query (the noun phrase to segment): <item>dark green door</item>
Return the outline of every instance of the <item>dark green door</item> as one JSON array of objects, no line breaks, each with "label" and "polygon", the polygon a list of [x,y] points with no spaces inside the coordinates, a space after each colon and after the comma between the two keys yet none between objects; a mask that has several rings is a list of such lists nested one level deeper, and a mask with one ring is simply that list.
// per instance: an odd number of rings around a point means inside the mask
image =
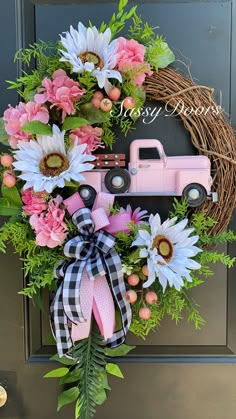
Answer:
[{"label": "dark green door", "polygon": [[[113,380],[111,393],[108,402],[98,410],[96,419],[134,419],[234,419],[236,410],[236,372],[234,367],[236,348],[235,271],[217,267],[214,278],[195,290],[194,296],[201,306],[202,313],[207,323],[201,331],[195,332],[190,324],[182,323],[177,327],[167,318],[158,333],[151,334],[145,343],[129,337],[129,341],[138,345],[136,355],[121,365],[125,375],[125,382]],[[49,327],[46,314],[40,314],[37,308],[17,294],[24,282],[20,262],[9,247],[7,255],[1,255],[0,294],[0,385],[6,389],[8,396],[7,404],[0,409],[0,419],[32,419],[73,418],[73,411],[67,408],[56,414],[57,383],[41,378],[52,366],[47,359],[56,349],[48,344]],[[141,15],[154,26],[158,25],[179,59],[183,61],[188,57],[192,75],[199,83],[214,86],[217,101],[222,97],[222,105],[227,113],[231,114],[232,122],[236,122],[236,14],[235,3],[228,1],[181,2],[173,1],[138,2]],[[115,3],[104,0],[99,3],[93,1],[31,0],[10,0],[0,2],[0,114],[9,104],[15,105],[18,99],[14,91],[7,91],[4,79],[16,79],[18,70],[13,60],[15,50],[39,39],[53,40],[71,24],[75,25],[80,20],[86,22],[90,19],[96,24],[109,17],[115,9]],[[139,123],[136,130],[128,138],[117,143],[115,151],[127,152],[130,141],[135,138],[157,138],[162,141],[168,154],[189,154],[193,152],[188,137],[181,124],[168,118],[158,119],[149,126]],[[158,198],[156,202],[146,201],[145,206],[151,209],[155,208],[164,214],[171,202],[168,198]],[[236,249],[232,247],[228,250],[234,255]],[[136,198],[132,203],[141,204]]]}]

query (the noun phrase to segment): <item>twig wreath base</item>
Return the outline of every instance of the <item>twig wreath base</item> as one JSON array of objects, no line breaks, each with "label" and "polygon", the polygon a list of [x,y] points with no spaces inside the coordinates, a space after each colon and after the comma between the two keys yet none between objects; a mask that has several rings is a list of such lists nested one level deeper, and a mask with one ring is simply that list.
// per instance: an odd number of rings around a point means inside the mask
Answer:
[{"label": "twig wreath base", "polygon": [[[211,161],[213,172],[213,187],[218,193],[218,202],[215,203],[210,200],[206,201],[202,208],[211,217],[218,222],[212,229],[211,233],[216,234],[221,233],[227,226],[231,219],[233,211],[236,205],[236,147],[235,136],[232,128],[225,118],[221,108],[218,113],[209,112],[198,115],[194,112],[188,114],[180,113],[179,115],[183,122],[184,126],[189,133],[193,144],[200,154],[206,155]],[[181,99],[186,107],[199,108],[200,106],[205,109],[218,106],[213,97],[214,89],[204,86],[196,85],[191,79],[172,68],[166,68],[154,73],[151,77],[147,77],[145,85],[148,100],[160,101],[166,104],[170,107],[176,108]]]}]

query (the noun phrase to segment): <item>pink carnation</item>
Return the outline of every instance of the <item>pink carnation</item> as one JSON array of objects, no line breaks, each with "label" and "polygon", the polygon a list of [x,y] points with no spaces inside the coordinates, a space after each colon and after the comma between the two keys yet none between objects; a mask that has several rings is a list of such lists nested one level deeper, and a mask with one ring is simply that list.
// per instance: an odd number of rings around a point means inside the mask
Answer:
[{"label": "pink carnation", "polygon": [[144,61],[145,49],[143,45],[132,39],[128,40],[122,37],[118,38],[118,49],[116,54],[117,56],[117,67],[120,72],[125,72],[132,71],[133,74],[132,79],[136,86],[141,86],[145,79],[146,75],[151,75],[154,73],[150,69],[149,64]]},{"label": "pink carnation", "polygon": [[31,136],[28,132],[21,131],[21,127],[26,123],[35,120],[39,121],[43,123],[47,124],[49,120],[49,113],[46,107],[42,106],[37,103],[31,102],[25,103],[21,102],[14,108],[10,105],[5,111],[3,117],[5,124],[5,128],[6,132],[10,135],[9,139],[9,143],[12,148],[16,149],[18,141],[21,140],[28,141]]},{"label": "pink carnation", "polygon": [[59,207],[62,202],[62,197],[58,195],[55,199],[51,199],[49,203],[47,213],[41,213],[40,215],[34,214],[30,217],[30,223],[31,227],[35,230],[36,236],[36,244],[40,246],[46,246],[50,248],[53,248],[63,243],[67,235],[67,231],[68,229],[66,224],[64,221],[65,211],[59,208]]},{"label": "pink carnation", "polygon": [[42,84],[43,88],[38,89],[39,94],[36,94],[34,98],[36,102],[41,104],[47,102],[52,103],[51,108],[55,106],[62,111],[62,121],[68,115],[74,114],[75,110],[74,106],[74,102],[79,101],[81,97],[85,92],[85,90],[80,89],[79,83],[68,77],[65,71],[60,69],[53,73],[52,77],[53,81],[47,78],[43,78]]},{"label": "pink carnation", "polygon": [[86,147],[85,153],[89,154],[96,150],[97,148],[102,147],[103,149],[102,141],[101,137],[103,133],[102,129],[98,127],[93,127],[89,125],[85,125],[79,128],[78,128],[71,131],[70,136],[71,142],[73,143],[77,142],[78,145],[85,144],[87,144],[87,149]]},{"label": "pink carnation", "polygon": [[21,192],[22,196],[22,200],[25,205],[21,208],[25,211],[27,215],[39,214],[47,209],[47,205],[45,201],[46,196],[47,198],[47,193],[45,192],[35,193],[32,188],[24,190]]}]

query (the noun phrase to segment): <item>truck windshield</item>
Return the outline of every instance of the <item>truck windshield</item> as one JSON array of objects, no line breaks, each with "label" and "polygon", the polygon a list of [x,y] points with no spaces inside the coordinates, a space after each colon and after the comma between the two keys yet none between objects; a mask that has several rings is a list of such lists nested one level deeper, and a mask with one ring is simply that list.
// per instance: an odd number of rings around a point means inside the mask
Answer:
[{"label": "truck windshield", "polygon": [[139,160],[155,160],[160,159],[160,156],[158,151],[156,147],[150,147],[146,148],[139,148]]}]

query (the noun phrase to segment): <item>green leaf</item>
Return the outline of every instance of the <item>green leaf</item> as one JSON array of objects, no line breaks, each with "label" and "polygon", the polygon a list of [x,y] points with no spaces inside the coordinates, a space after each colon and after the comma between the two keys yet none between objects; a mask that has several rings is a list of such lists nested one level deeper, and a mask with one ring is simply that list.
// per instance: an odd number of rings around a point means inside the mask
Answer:
[{"label": "green leaf", "polygon": [[91,103],[87,103],[82,105],[81,104],[79,112],[80,116],[86,119],[88,124],[102,123],[107,121],[108,117],[108,115],[104,112],[98,109]]},{"label": "green leaf", "polygon": [[76,360],[74,360],[64,356],[65,357],[59,357],[58,354],[53,355],[50,359],[50,360],[59,362],[65,365],[74,365],[76,364]]},{"label": "green leaf", "polygon": [[5,145],[9,145],[8,142],[9,135],[6,133],[3,118],[0,118],[0,143],[4,144]]},{"label": "green leaf", "polygon": [[73,402],[77,399],[79,395],[79,391],[78,387],[73,387],[63,392],[58,396],[58,402],[57,411],[58,411],[64,406]]},{"label": "green leaf", "polygon": [[81,401],[79,398],[76,403],[75,410],[75,419],[79,419],[80,415],[81,407]]},{"label": "green leaf", "polygon": [[60,379],[60,384],[63,384],[72,383],[79,380],[81,376],[81,370],[78,368],[77,368],[72,371],[69,371],[67,375],[66,375]]},{"label": "green leaf", "polygon": [[7,200],[8,204],[9,207],[18,208],[20,209],[22,206],[22,201],[18,190],[15,186],[11,188],[5,187],[7,186],[2,185],[1,191],[4,199]]},{"label": "green leaf", "polygon": [[104,351],[107,356],[111,357],[115,357],[124,356],[128,354],[131,350],[135,349],[135,346],[132,346],[125,344],[122,345],[116,348],[110,349],[112,348],[105,348],[105,350]]},{"label": "green leaf", "polygon": [[85,118],[75,117],[67,117],[64,121],[62,128],[62,130],[66,131],[81,127],[81,126],[88,125],[88,120],[84,119]]},{"label": "green leaf", "polygon": [[113,363],[107,363],[106,367],[106,371],[110,374],[115,376],[119,378],[124,378],[124,377],[118,365]]},{"label": "green leaf", "polygon": [[56,378],[63,377],[68,373],[69,369],[64,367],[60,367],[62,368],[58,368],[53,370],[49,372],[45,375],[44,374],[44,378]]},{"label": "green leaf", "polygon": [[0,198],[0,215],[3,216],[13,216],[18,214],[19,210],[19,208],[17,207],[10,207],[8,201],[4,198]]},{"label": "green leaf", "polygon": [[32,121],[28,122],[21,127],[21,130],[32,134],[41,135],[47,135],[51,136],[52,134],[52,127],[39,121],[33,120],[35,121]]},{"label": "green leaf", "polygon": [[163,40],[161,36],[159,36],[147,47],[146,54],[146,58],[148,62],[151,66],[155,67],[156,71],[159,68],[164,68],[166,67],[175,60],[175,56],[173,52],[169,47],[167,43]]},{"label": "green leaf", "polygon": [[95,401],[97,405],[101,405],[105,402],[107,398],[106,391],[103,389],[101,389],[95,396]]}]

